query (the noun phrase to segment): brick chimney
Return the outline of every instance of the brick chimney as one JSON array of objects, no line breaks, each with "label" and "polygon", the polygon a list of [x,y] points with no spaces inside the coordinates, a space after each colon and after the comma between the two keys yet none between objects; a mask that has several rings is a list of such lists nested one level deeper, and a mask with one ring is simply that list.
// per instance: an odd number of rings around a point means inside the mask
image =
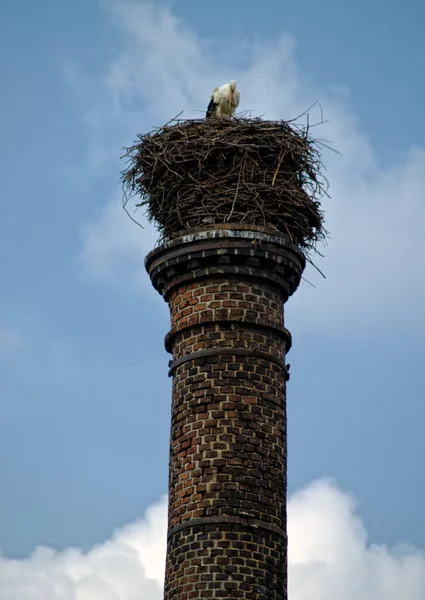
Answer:
[{"label": "brick chimney", "polygon": [[169,600],[196,600],[216,598],[255,600],[287,600],[287,541],[286,508],[287,441],[286,430],[286,382],[288,378],[285,357],[291,345],[291,336],[284,326],[283,305],[298,287],[305,264],[304,254],[284,236],[261,227],[215,225],[213,229],[190,230],[148,253],[145,264],[153,285],[170,305],[171,328],[165,339],[166,350],[172,354],[168,373],[173,379],[169,473],[168,535],[164,599]]}]

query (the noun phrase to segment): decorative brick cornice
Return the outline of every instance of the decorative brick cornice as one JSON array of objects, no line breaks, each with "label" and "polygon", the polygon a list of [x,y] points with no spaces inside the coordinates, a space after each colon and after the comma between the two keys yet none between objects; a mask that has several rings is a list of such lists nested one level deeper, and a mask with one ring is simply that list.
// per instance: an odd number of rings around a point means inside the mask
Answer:
[{"label": "decorative brick cornice", "polygon": [[299,284],[305,264],[305,258],[301,250],[282,235],[280,236],[256,230],[241,230],[233,228],[208,230],[189,233],[164,244],[150,252],[145,259],[145,266],[156,290],[167,299],[173,288],[184,285],[188,285],[201,278],[235,276],[263,280],[280,288],[285,300],[294,293]]}]

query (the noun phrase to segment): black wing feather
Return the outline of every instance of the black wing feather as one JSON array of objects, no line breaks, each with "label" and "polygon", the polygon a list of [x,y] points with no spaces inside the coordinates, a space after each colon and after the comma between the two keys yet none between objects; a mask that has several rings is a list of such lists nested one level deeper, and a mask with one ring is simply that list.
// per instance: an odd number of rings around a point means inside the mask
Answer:
[{"label": "black wing feather", "polygon": [[216,109],[217,105],[214,101],[213,97],[211,97],[208,107],[207,106],[206,118],[212,117]]}]

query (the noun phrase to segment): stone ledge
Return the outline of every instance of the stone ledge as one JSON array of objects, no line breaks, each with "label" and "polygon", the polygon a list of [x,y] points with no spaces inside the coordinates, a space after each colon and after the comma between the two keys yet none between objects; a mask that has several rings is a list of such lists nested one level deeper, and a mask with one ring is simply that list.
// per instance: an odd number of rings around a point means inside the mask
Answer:
[{"label": "stone ledge", "polygon": [[146,256],[145,266],[155,288],[167,300],[170,293],[177,286],[188,285],[200,279],[233,276],[261,280],[278,287],[283,295],[284,301],[295,292],[299,284],[305,265],[305,257],[301,250],[284,237],[253,230],[227,230],[215,229],[186,234],[153,250]]}]

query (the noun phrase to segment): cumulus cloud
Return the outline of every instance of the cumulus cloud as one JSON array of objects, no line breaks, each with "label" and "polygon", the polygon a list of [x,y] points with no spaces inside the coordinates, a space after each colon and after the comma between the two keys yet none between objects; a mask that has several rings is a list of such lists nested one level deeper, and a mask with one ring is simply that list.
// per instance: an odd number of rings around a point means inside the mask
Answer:
[{"label": "cumulus cloud", "polygon": [[313,597],[317,600],[331,600],[339,598],[346,600],[395,600],[401,597],[405,600],[416,600],[425,597],[425,552],[402,545],[391,549],[383,545],[376,545],[368,543],[367,532],[356,511],[356,506],[353,498],[340,490],[330,480],[319,480],[298,492],[290,499],[288,511],[289,561],[289,597],[293,600],[307,600]]},{"label": "cumulus cloud", "polygon": [[[425,596],[425,554],[418,549],[402,547],[393,549],[369,544],[366,531],[358,515],[352,498],[327,480],[318,480],[296,493],[289,501],[288,510],[289,557],[289,597],[294,600],[359,600],[422,600]],[[48,548],[37,548],[28,559],[12,560],[0,556],[0,600],[161,600],[164,574],[166,527],[166,499],[162,498],[160,502],[149,508],[143,519],[118,531],[108,540],[85,553],[73,547],[60,553]]]},{"label": "cumulus cloud", "polygon": [[166,515],[166,502],[163,498],[159,503],[149,508],[143,520],[132,524],[114,533],[110,539],[85,553],[76,548],[70,548],[58,553],[50,548],[38,547],[29,558],[21,560],[11,560],[0,556],[0,600],[160,600],[165,561]]},{"label": "cumulus cloud", "polygon": [[[328,276],[325,281],[311,268],[305,277],[316,284],[315,289],[305,284],[290,303],[291,318],[302,328],[342,335],[391,323],[423,330],[425,326],[421,308],[425,301],[425,267],[422,258],[425,252],[425,240],[421,228],[425,207],[421,174],[425,167],[425,148],[410,147],[400,164],[382,167],[370,141],[355,118],[349,99],[349,91],[333,84],[316,85],[297,67],[295,39],[286,34],[272,41],[241,44],[226,53],[225,60],[220,60],[220,51],[213,39],[203,40],[166,7],[148,3],[102,2],[110,17],[111,23],[122,36],[121,49],[106,67],[106,75],[99,79],[92,101],[97,104],[87,108],[87,114],[96,114],[96,120],[102,127],[92,127],[91,147],[96,137],[100,155],[105,159],[105,148],[109,148],[112,156],[125,141],[134,139],[136,132],[150,129],[152,125],[162,123],[183,110],[186,117],[201,116],[212,86],[233,77],[237,78],[242,92],[241,109],[250,109],[269,118],[295,117],[319,98],[329,122],[317,130],[317,135],[332,141],[343,157],[327,152],[325,160],[333,198],[324,202],[331,239],[319,266]],[[136,275],[141,261],[139,239],[151,242],[156,233],[143,234],[130,220],[113,223],[114,209],[107,205],[96,224],[87,229],[83,241],[82,257],[89,271],[110,281],[119,280],[113,265],[125,259],[128,263],[123,276],[128,281],[128,268],[133,268]],[[311,120],[320,120],[320,110],[317,106]]]}]

